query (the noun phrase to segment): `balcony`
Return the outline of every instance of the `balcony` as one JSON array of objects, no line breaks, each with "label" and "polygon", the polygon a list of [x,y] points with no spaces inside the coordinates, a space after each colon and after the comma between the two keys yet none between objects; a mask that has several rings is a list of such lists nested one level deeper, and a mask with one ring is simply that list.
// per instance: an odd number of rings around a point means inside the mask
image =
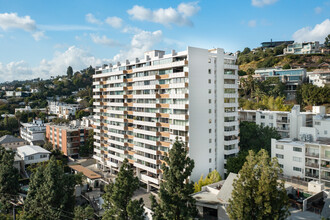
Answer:
[{"label": "balcony", "polygon": [[319,158],[319,154],[318,153],[306,152],[305,151],[305,156],[317,158]]},{"label": "balcony", "polygon": [[141,180],[148,183],[149,182],[151,182],[158,185],[159,184],[159,180],[156,178],[154,178],[150,176],[143,174],[141,174]]},{"label": "balcony", "polygon": [[307,177],[309,177],[319,179],[319,175],[317,174],[310,173],[306,172],[305,175]]},{"label": "balcony", "polygon": [[330,176],[322,175],[321,174],[321,179],[328,181],[330,181]]},{"label": "balcony", "polygon": [[313,163],[307,162],[306,161],[305,166],[319,169],[319,164],[317,163]]}]

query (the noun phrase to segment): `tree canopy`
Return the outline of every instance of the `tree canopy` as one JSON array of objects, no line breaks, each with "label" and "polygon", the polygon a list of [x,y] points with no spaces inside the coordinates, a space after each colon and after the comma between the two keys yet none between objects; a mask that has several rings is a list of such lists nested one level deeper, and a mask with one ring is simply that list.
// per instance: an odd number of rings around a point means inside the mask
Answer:
[{"label": "tree canopy", "polygon": [[194,191],[195,193],[201,191],[201,189],[203,186],[218,182],[219,181],[222,179],[218,171],[216,170],[214,170],[208,174],[203,180],[203,175],[202,174],[199,180],[199,181],[194,184]]},{"label": "tree canopy", "polygon": [[81,183],[81,175],[65,174],[62,164],[56,161],[55,157],[51,157],[48,163],[40,164],[30,178],[29,190],[25,202],[23,215],[24,219],[57,219],[61,220],[66,219],[72,219],[74,215],[74,207],[75,203],[74,188],[76,184]]},{"label": "tree canopy", "polygon": [[5,213],[6,213],[11,205],[9,202],[11,200],[17,200],[16,196],[18,195],[19,187],[19,174],[17,169],[13,166],[14,164],[14,160],[15,154],[13,151],[9,151],[0,145],[0,208],[1,206],[0,213],[1,211]]},{"label": "tree canopy", "polygon": [[183,143],[176,140],[169,152],[169,156],[164,159],[167,164],[162,164],[163,176],[163,180],[160,184],[159,197],[159,202],[157,202],[154,196],[151,196],[153,216],[153,219],[158,220],[165,220],[169,219],[176,220],[193,219],[197,214],[197,210],[195,204],[195,199],[191,195],[194,191],[194,187],[192,183],[190,183],[188,179],[191,174],[194,167],[194,161],[188,157],[188,151],[186,147]]},{"label": "tree canopy", "polygon": [[232,197],[229,201],[229,204],[227,208],[227,212],[231,220],[232,219],[247,219],[245,220],[254,219],[285,219],[289,216],[288,205],[288,197],[284,185],[284,181],[279,181],[279,176],[282,172],[277,161],[277,158],[270,159],[266,150],[262,149],[256,154],[250,150],[247,160],[238,175],[238,179],[234,180],[233,187]]},{"label": "tree canopy", "polygon": [[134,177],[133,169],[129,166],[127,158],[125,159],[116,178],[115,183],[111,183],[105,187],[105,194],[102,196],[105,202],[104,206],[105,212],[102,218],[104,220],[144,220],[144,216],[143,199],[137,200],[132,200],[133,195],[135,191],[139,188],[139,181],[137,177]]},{"label": "tree canopy", "polygon": [[310,105],[320,105],[330,103],[330,88],[328,87],[319,87],[309,83],[306,83],[299,86],[298,85],[297,92],[297,102],[303,106]]}]

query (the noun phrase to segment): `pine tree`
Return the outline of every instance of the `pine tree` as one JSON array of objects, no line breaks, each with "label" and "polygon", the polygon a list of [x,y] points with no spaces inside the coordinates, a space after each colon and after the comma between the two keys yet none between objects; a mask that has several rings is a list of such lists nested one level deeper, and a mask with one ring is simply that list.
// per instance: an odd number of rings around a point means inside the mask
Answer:
[{"label": "pine tree", "polygon": [[94,215],[94,210],[91,206],[87,206],[84,208],[81,206],[76,206],[74,210],[74,216],[73,220],[88,220],[93,219]]},{"label": "pine tree", "polygon": [[227,211],[230,219],[285,219],[289,216],[288,205],[288,199],[284,185],[284,181],[278,182],[279,175],[282,171],[278,163],[276,158],[270,159],[266,150],[262,149],[256,154],[252,151],[250,151],[246,161],[239,173],[238,179],[234,182],[233,186],[232,199],[230,199]]},{"label": "pine tree", "polygon": [[72,219],[74,215],[73,213],[75,201],[74,190],[75,185],[81,182],[81,176],[69,174],[65,174],[63,167],[60,163],[56,161],[55,157],[52,157],[47,164],[43,164],[38,166],[30,181],[29,188],[24,208],[24,219]]},{"label": "pine tree", "polygon": [[102,196],[105,202],[104,206],[105,212],[102,219],[107,220],[143,220],[144,216],[143,199],[137,200],[131,200],[135,191],[139,188],[139,181],[137,177],[134,177],[133,170],[129,166],[128,161],[129,160],[125,159],[116,178],[115,183],[111,183],[105,187],[105,194]]},{"label": "pine tree", "polygon": [[3,147],[0,144],[0,206],[2,210],[2,211],[6,213],[11,205],[10,205],[9,201],[15,199],[16,195],[18,195],[19,188],[19,184],[18,182],[19,178],[19,174],[17,169],[13,166],[15,153],[12,151],[8,151]]},{"label": "pine tree", "polygon": [[70,65],[67,69],[67,77],[71,79],[73,75],[73,70],[71,66]]},{"label": "pine tree", "polygon": [[194,184],[194,191],[195,193],[201,191],[202,187],[213,183],[219,182],[221,179],[221,177],[218,171],[216,170],[214,170],[208,174],[203,180],[203,175],[202,174],[198,182]]},{"label": "pine tree", "polygon": [[162,166],[163,174],[163,181],[160,185],[159,198],[159,203],[157,202],[155,197],[151,196],[153,216],[153,219],[158,220],[165,220],[169,219],[174,220],[178,220],[191,219],[197,215],[197,210],[195,204],[195,199],[191,195],[194,191],[194,187],[192,183],[190,183],[188,179],[191,174],[194,167],[194,161],[188,157],[188,151],[186,147],[183,143],[177,140],[173,145],[169,152],[169,156],[164,159],[167,165],[163,164]]}]

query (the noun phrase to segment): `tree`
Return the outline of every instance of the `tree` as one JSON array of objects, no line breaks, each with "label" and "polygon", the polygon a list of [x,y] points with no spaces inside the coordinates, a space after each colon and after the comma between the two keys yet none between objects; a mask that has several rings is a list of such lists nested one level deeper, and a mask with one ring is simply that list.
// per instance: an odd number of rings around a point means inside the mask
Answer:
[{"label": "tree", "polygon": [[282,172],[277,160],[277,158],[270,159],[269,156],[265,150],[261,150],[256,154],[250,150],[247,160],[239,173],[238,178],[234,181],[233,186],[232,197],[229,201],[229,204],[227,208],[227,212],[231,220],[232,219],[285,219],[289,216],[288,205],[288,197],[284,185],[284,181],[279,181],[279,176]]},{"label": "tree", "polygon": [[203,181],[203,175],[201,175],[201,177],[198,182],[194,184],[194,192],[199,192],[203,186],[218,182],[221,180],[221,177],[218,171],[216,170],[214,170],[208,174]]},{"label": "tree", "polygon": [[67,76],[70,80],[72,78],[73,74],[73,70],[71,66],[70,65],[67,69]]},{"label": "tree", "polygon": [[191,174],[194,167],[194,161],[188,157],[188,150],[183,143],[176,140],[169,152],[169,156],[164,158],[167,165],[162,164],[163,176],[163,180],[160,184],[159,197],[159,202],[157,202],[154,196],[151,196],[152,209],[153,213],[153,219],[158,220],[165,220],[169,219],[176,220],[190,219],[195,217],[198,213],[195,205],[195,199],[191,195],[194,191],[194,187],[192,183],[190,183],[188,179]]},{"label": "tree", "polygon": [[23,215],[25,219],[72,219],[73,215],[75,201],[74,190],[75,185],[81,182],[81,175],[65,174],[62,164],[56,161],[55,157],[52,156],[47,164],[40,164],[32,175],[30,181],[28,193],[25,202]]},{"label": "tree", "polygon": [[245,48],[244,49],[241,53],[243,55],[247,54],[251,52],[250,48],[247,47]]},{"label": "tree", "polygon": [[9,202],[10,200],[14,200],[18,194],[19,189],[19,185],[18,181],[19,179],[19,175],[18,170],[12,165],[14,165],[14,161],[15,153],[12,151],[8,151],[3,147],[0,144],[0,206],[2,211],[6,213],[11,205]]},{"label": "tree", "polygon": [[264,127],[260,125],[258,125],[252,122],[241,122],[239,126],[240,134],[239,132],[240,142],[239,144],[240,150],[253,150],[257,152],[261,149],[266,149],[269,154],[270,154],[271,150],[271,140],[272,138],[276,139],[280,139],[281,137],[277,131],[276,130],[276,129],[268,126]]},{"label": "tree", "polygon": [[91,206],[87,206],[84,208],[81,206],[76,206],[74,209],[74,216],[73,220],[88,220],[93,219],[94,215],[94,211],[92,207]]},{"label": "tree", "polygon": [[330,48],[330,34],[328,34],[328,35],[325,39],[324,45],[326,48]]},{"label": "tree", "polygon": [[227,161],[226,166],[227,174],[231,173],[236,173],[236,174],[240,171],[244,164],[246,160],[247,154],[248,156],[248,151],[244,150],[240,150],[237,156],[228,158]]},{"label": "tree", "polygon": [[102,196],[104,200],[104,206],[105,212],[102,219],[107,220],[144,220],[144,216],[143,199],[137,200],[131,200],[135,191],[139,188],[139,181],[137,177],[134,177],[133,170],[129,166],[128,161],[129,160],[125,159],[121,167],[116,179],[115,183],[111,183],[105,187],[105,194]]},{"label": "tree", "polygon": [[290,69],[291,68],[290,64],[287,63],[283,65],[282,69]]},{"label": "tree", "polygon": [[75,117],[77,119],[81,119],[83,117],[88,116],[91,114],[88,112],[83,110],[79,110],[81,111],[76,112]]}]

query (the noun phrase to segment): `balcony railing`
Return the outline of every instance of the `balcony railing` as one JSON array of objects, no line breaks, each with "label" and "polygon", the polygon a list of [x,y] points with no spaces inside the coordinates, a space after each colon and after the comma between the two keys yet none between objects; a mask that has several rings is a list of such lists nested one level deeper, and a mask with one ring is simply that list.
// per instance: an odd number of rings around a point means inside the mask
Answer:
[{"label": "balcony railing", "polygon": [[321,174],[321,179],[328,180],[330,181],[330,176],[322,175]]},{"label": "balcony railing", "polygon": [[305,166],[317,168],[319,168],[319,164],[317,163],[305,163]]},{"label": "balcony railing", "polygon": [[307,152],[305,152],[305,155],[311,157],[319,158],[319,154],[315,153]]},{"label": "balcony railing", "polygon": [[318,175],[311,173],[305,173],[305,175],[306,177],[319,178],[319,175]]}]

